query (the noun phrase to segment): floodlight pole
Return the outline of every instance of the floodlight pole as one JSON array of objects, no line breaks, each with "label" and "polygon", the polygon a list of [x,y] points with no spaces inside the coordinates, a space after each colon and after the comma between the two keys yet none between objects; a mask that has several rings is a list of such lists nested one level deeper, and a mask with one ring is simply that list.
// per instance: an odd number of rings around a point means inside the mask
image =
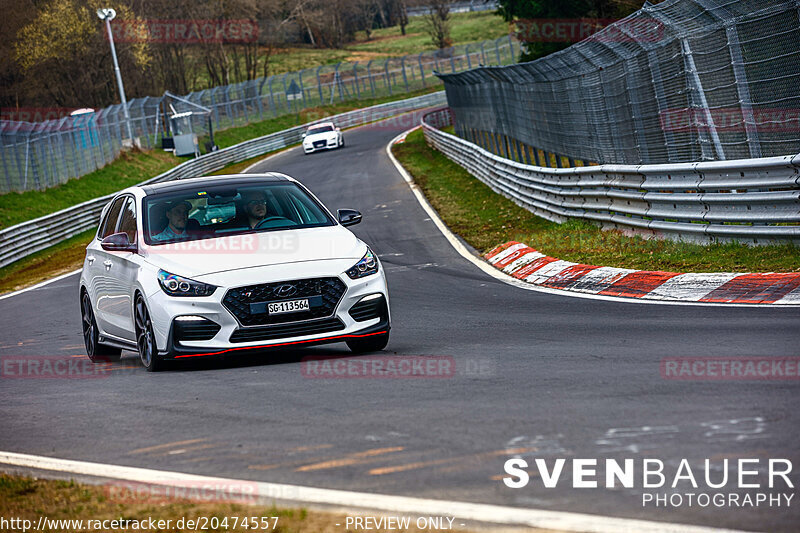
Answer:
[{"label": "floodlight pole", "polygon": [[105,21],[111,50],[115,73],[127,128],[128,137],[133,143],[133,133],[122,79],[120,69],[118,63],[110,22],[116,14],[113,10],[103,10],[103,16],[100,15],[100,11],[98,11],[98,16]]}]

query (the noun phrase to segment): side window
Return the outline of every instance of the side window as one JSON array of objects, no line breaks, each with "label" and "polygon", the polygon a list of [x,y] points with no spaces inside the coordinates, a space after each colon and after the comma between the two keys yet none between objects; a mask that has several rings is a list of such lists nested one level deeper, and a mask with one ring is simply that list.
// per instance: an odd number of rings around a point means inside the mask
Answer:
[{"label": "side window", "polygon": [[102,239],[114,233],[116,228],[120,212],[127,197],[123,197],[116,199],[109,209],[103,222],[102,226],[98,235],[100,239]]},{"label": "side window", "polygon": [[128,240],[132,243],[136,242],[136,235],[137,231],[136,227],[136,210],[135,199],[132,197],[128,197],[123,209],[118,230],[120,232],[125,232],[128,236]]}]

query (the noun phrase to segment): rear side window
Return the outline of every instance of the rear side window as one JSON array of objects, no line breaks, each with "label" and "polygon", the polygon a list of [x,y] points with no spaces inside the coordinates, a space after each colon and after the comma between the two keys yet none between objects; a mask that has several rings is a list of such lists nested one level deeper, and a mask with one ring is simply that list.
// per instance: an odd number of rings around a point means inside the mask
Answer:
[{"label": "rear side window", "polygon": [[122,210],[118,231],[127,233],[129,243],[136,243],[136,209],[134,197],[128,197]]},{"label": "rear side window", "polygon": [[118,219],[123,205],[127,197],[121,197],[116,199],[109,209],[101,225],[98,235],[100,239],[102,239],[114,233],[116,228]]}]

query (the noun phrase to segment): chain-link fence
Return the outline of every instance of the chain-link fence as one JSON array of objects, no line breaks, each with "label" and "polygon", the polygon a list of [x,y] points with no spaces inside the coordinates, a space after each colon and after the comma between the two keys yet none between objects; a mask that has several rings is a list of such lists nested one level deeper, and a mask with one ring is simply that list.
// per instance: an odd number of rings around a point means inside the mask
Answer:
[{"label": "chain-link fence", "polygon": [[[137,98],[127,102],[134,137],[143,148],[156,148],[166,125],[163,112],[183,113],[191,111],[191,128],[200,136],[208,135],[209,123],[215,131],[347,100],[401,95],[442,84],[433,72],[456,72],[482,65],[501,65],[513,63],[519,52],[519,44],[509,36],[497,39],[400,57],[326,65],[195,92],[181,97],[170,96]],[[0,121],[0,157],[4,179],[0,181],[0,193],[47,188],[96,170],[118,157],[127,133],[122,105],[118,104],[92,113],[38,123]]]},{"label": "chain-link fence", "polygon": [[[504,157],[539,166],[574,166],[575,161],[619,164],[668,163],[756,158],[800,153],[800,3],[796,0],[667,0],[656,5],[646,4],[642,9],[570,47],[535,61],[503,67],[486,67],[455,74],[441,74],[458,135]],[[542,34],[530,30],[526,37],[541,38]]]}]

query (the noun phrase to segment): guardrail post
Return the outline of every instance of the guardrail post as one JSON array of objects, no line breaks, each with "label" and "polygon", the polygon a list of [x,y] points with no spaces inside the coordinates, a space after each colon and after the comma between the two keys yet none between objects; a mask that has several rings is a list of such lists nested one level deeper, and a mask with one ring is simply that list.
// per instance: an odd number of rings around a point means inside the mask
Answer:
[{"label": "guardrail post", "polygon": [[540,160],[539,151],[535,146],[531,146],[532,149],[534,157],[534,161],[536,166],[544,166],[546,165],[542,165]]}]

